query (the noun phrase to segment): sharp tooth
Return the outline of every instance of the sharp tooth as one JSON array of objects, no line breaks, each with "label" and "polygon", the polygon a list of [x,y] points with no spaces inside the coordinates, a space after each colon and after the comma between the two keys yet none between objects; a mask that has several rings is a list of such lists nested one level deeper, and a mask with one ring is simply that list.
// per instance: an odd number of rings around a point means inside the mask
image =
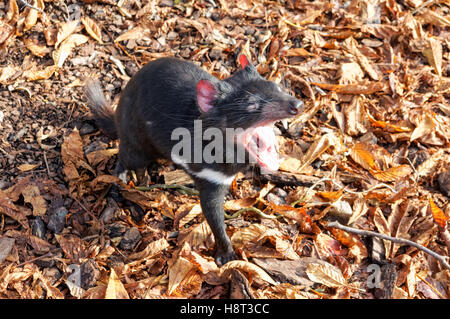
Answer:
[{"label": "sharp tooth", "polygon": [[288,123],[287,119],[283,119],[281,122],[282,124],[286,131],[288,128]]}]

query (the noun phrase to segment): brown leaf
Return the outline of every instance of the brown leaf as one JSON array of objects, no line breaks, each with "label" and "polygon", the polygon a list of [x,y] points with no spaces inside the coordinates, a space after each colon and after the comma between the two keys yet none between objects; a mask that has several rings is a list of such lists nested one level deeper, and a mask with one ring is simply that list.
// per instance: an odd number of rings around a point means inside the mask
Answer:
[{"label": "brown leaf", "polygon": [[371,171],[371,174],[377,179],[383,182],[391,182],[396,181],[401,178],[411,174],[412,173],[412,169],[410,165],[406,164],[395,167],[392,167],[384,171]]},{"label": "brown leaf", "polygon": [[369,145],[364,143],[358,142],[357,142],[351,150],[350,155],[351,158],[357,163],[367,170],[371,171],[373,170],[378,171],[380,170],[371,152],[371,149]]},{"label": "brown leaf", "polygon": [[24,196],[24,201],[30,203],[33,207],[33,215],[36,216],[44,216],[47,210],[47,207],[45,199],[41,196],[39,189],[36,185],[28,185],[22,192],[23,198]]},{"label": "brown leaf", "polygon": [[119,152],[118,148],[110,148],[112,149],[107,149],[95,151],[91,152],[86,155],[87,161],[88,159],[89,164],[95,167],[96,166],[101,162],[107,160],[108,160]]},{"label": "brown leaf", "polygon": [[158,254],[165,249],[169,247],[169,245],[166,239],[162,238],[163,239],[156,240],[150,243],[146,246],[146,248],[141,251],[132,254],[127,257],[132,260],[137,260],[147,258],[152,258]]},{"label": "brown leaf", "polygon": [[[38,16],[41,14],[39,11],[34,9],[28,8],[28,14],[26,18],[25,19],[24,31],[28,31],[29,30],[36,24]],[[45,6],[43,0],[34,0],[32,5],[37,8],[44,10]]]},{"label": "brown leaf", "polygon": [[22,164],[17,167],[21,172],[25,172],[30,171],[34,169],[40,165],[41,164]]},{"label": "brown leaf", "polygon": [[61,24],[59,26],[56,38],[55,48],[58,48],[59,44],[67,38],[76,31],[79,26],[79,20],[73,20]]},{"label": "brown leaf", "polygon": [[334,202],[338,200],[342,197],[344,189],[345,188],[341,188],[339,191],[323,192],[317,192],[316,195],[320,197],[327,202]]},{"label": "brown leaf", "polygon": [[427,41],[427,46],[422,50],[423,55],[427,58],[428,62],[434,69],[436,73],[440,76],[442,76],[442,59],[443,51],[441,42],[438,38],[430,37]]},{"label": "brown leaf", "polygon": [[219,269],[219,275],[222,279],[229,278],[232,269],[237,269],[242,271],[242,272],[252,276],[253,278],[257,278],[267,282],[273,285],[277,284],[264,270],[252,263],[246,261],[238,260],[228,262]]},{"label": "brown leaf", "polygon": [[330,264],[325,264],[311,263],[307,265],[306,273],[309,279],[317,283],[323,284],[328,287],[337,288],[343,286],[347,286],[347,282],[344,277],[340,269]]},{"label": "brown leaf", "polygon": [[382,82],[374,82],[366,84],[350,84],[346,85],[334,84],[311,82],[311,84],[327,90],[334,91],[338,93],[347,94],[371,94],[385,89],[385,84]]},{"label": "brown leaf", "polygon": [[0,190],[0,214],[4,214],[19,222],[24,228],[29,229],[29,224],[27,219],[26,216],[30,214],[28,210],[24,208],[20,209],[13,204],[10,198],[6,196],[4,192]]},{"label": "brown leaf", "polygon": [[430,196],[429,201],[429,205],[428,210],[432,215],[435,222],[442,229],[446,229],[447,225],[447,221],[449,220],[449,217],[445,215],[445,214],[434,202]]},{"label": "brown leaf", "polygon": [[61,235],[55,234],[55,237],[66,257],[75,263],[78,263],[81,258],[86,258],[85,242],[77,236],[71,234],[65,235]]},{"label": "brown leaf", "polygon": [[8,7],[8,11],[6,12],[6,16],[5,21],[11,25],[15,25],[19,17],[19,9],[16,0],[10,0],[9,3]]},{"label": "brown leaf", "polygon": [[81,19],[82,22],[85,27],[86,30],[89,35],[96,40],[101,44],[103,44],[103,42],[101,38],[101,30],[99,26],[90,18],[87,16]]},{"label": "brown leaf", "polygon": [[31,38],[27,38],[23,40],[25,45],[29,51],[30,50],[35,56],[42,57],[43,57],[49,53],[50,53],[51,50],[47,46],[38,44],[34,42]]},{"label": "brown leaf", "polygon": [[128,293],[124,287],[122,283],[117,276],[113,268],[111,268],[110,276],[108,281],[108,285],[106,289],[105,298],[106,299],[130,299]]},{"label": "brown leaf", "polygon": [[63,66],[64,62],[68,56],[69,56],[73,48],[82,44],[83,44],[88,41],[88,37],[85,36],[81,34],[71,34],[63,41],[57,50],[53,51],[53,52],[52,56],[55,64],[56,65],[61,68]]},{"label": "brown leaf", "polygon": [[291,48],[286,51],[285,55],[289,57],[293,56],[297,56],[306,57],[313,55],[303,48]]},{"label": "brown leaf", "polygon": [[31,69],[24,72],[24,76],[26,77],[27,81],[32,81],[45,80],[50,78],[59,68],[59,67],[55,65],[50,65],[52,66],[48,66],[43,69],[36,69],[38,68],[34,67]]},{"label": "brown leaf", "polygon": [[123,33],[117,37],[114,41],[115,43],[123,41],[131,40],[135,40],[150,36],[150,30],[146,29],[141,26],[137,26]]}]

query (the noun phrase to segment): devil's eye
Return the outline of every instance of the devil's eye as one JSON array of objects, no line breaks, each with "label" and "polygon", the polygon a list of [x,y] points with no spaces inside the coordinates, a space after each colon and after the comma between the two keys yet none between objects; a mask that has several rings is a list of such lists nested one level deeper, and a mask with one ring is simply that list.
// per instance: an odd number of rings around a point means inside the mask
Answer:
[{"label": "devil's eye", "polygon": [[247,107],[247,110],[250,112],[255,111],[259,108],[259,104],[255,103],[251,104],[250,103]]},{"label": "devil's eye", "polygon": [[249,97],[248,102],[247,110],[250,112],[255,111],[259,108],[258,98],[254,95],[253,95]]}]

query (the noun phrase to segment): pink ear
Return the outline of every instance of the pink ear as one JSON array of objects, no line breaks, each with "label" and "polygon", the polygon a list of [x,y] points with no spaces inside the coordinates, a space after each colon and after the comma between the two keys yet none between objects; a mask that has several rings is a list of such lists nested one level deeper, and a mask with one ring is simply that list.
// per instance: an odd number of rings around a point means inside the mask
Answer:
[{"label": "pink ear", "polygon": [[248,65],[250,65],[250,63],[248,59],[245,55],[244,56],[243,54],[239,56],[239,61],[242,67],[243,68],[244,68]]},{"label": "pink ear", "polygon": [[213,108],[213,102],[216,94],[216,90],[214,86],[210,81],[206,80],[200,80],[197,84],[197,102],[199,106],[201,111],[206,113],[207,112]]}]

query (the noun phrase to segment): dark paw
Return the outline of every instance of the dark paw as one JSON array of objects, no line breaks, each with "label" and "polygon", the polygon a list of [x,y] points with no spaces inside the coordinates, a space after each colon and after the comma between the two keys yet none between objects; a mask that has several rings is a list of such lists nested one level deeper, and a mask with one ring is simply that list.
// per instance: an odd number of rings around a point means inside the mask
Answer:
[{"label": "dark paw", "polygon": [[230,261],[237,259],[237,257],[234,251],[222,252],[218,251],[215,255],[215,261],[216,263],[219,267],[225,264]]}]

